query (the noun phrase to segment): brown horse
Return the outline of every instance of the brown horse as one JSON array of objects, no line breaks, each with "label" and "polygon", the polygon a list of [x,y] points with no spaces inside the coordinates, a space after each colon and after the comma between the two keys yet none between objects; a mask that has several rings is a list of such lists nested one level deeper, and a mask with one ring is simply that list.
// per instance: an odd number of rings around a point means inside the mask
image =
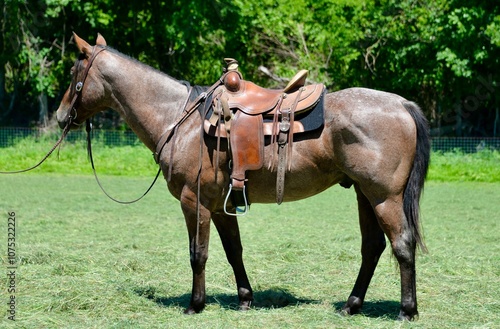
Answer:
[{"label": "brown horse", "polygon": [[[361,248],[362,262],[354,287],[342,311],[347,314],[360,312],[371,278],[386,244],[385,235],[390,242],[392,250],[399,264],[401,284],[401,306],[399,318],[411,320],[418,314],[416,297],[415,256],[417,244],[424,248],[419,227],[419,201],[429,163],[430,145],[427,121],[417,105],[397,95],[363,88],[353,88],[326,94],[324,101],[324,126],[319,132],[305,133],[295,140],[293,145],[291,170],[286,176],[284,201],[294,201],[320,193],[335,184],[354,185],[357,196],[362,242]],[[171,178],[167,183],[169,190],[180,202],[189,234],[191,264],[193,276],[191,302],[185,312],[191,314],[201,312],[205,305],[205,266],[208,255],[209,233],[211,220],[217,229],[236,279],[240,308],[248,310],[253,300],[253,294],[242,259],[242,248],[237,218],[224,212],[223,206],[230,179],[228,170],[229,152],[224,148],[220,153],[218,162],[214,161],[217,139],[200,133],[202,123],[200,115],[191,115],[179,126],[174,147],[169,143],[164,147],[158,160],[166,178],[170,167]],[[57,111],[57,119],[62,127],[69,123],[75,127],[97,113],[110,108],[116,110],[149,149],[155,152],[161,137],[180,116],[188,96],[188,89],[185,84],[124,55],[108,47],[103,37],[99,34],[94,47],[75,35],[75,40],[81,54],[72,69],[73,79]],[[248,195],[253,203],[271,203],[275,201],[276,172],[268,170],[268,165],[272,158],[273,147],[266,145],[265,150],[265,165],[259,170],[247,172]]]}]

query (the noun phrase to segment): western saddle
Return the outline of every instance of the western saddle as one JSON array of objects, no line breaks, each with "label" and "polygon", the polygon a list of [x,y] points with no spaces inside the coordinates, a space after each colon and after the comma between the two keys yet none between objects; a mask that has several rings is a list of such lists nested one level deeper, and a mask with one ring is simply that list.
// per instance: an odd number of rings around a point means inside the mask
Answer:
[{"label": "western saddle", "polygon": [[305,86],[308,70],[301,70],[295,75],[284,89],[266,89],[243,79],[236,60],[227,58],[225,73],[222,77],[222,84],[214,90],[212,100],[212,113],[204,122],[204,129],[206,133],[219,139],[217,145],[220,145],[220,138],[227,138],[230,150],[232,163],[231,182],[224,206],[225,212],[229,214],[226,209],[228,200],[231,194],[231,202],[236,208],[236,212],[230,215],[242,215],[247,213],[249,204],[246,197],[245,185],[246,179],[245,174],[247,170],[258,170],[262,168],[264,163],[264,156],[265,136],[269,136],[273,150],[273,156],[269,165],[270,170],[277,169],[276,196],[276,201],[279,205],[283,201],[284,190],[285,172],[291,170],[293,134],[305,131],[302,124],[294,119],[297,115],[311,110],[319,101],[324,91],[324,84],[316,84]]}]

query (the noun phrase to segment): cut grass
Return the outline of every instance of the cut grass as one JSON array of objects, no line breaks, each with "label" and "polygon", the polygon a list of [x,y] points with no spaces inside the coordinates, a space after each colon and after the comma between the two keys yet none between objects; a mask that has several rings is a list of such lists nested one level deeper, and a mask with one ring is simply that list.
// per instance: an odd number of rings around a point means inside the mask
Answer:
[{"label": "cut grass", "polygon": [[[417,285],[420,319],[412,323],[395,323],[399,307],[399,276],[394,259],[387,250],[382,257],[370,287],[362,315],[344,318],[335,312],[343,305],[354,283],[360,263],[360,240],[354,191],[336,187],[309,199],[282,205],[253,205],[248,216],[239,220],[245,252],[244,257],[256,298],[253,309],[244,313],[235,311],[237,300],[234,278],[215,230],[211,234],[210,256],[207,266],[207,309],[197,316],[183,316],[182,311],[189,303],[191,284],[187,234],[179,203],[168,194],[165,184],[157,184],[150,195],[138,204],[126,206],[116,204],[103,197],[92,177],[72,175],[30,175],[0,176],[0,210],[6,223],[8,211],[15,211],[18,222],[17,238],[19,257],[17,292],[18,302],[16,327],[27,328],[215,328],[394,328],[492,328],[498,325],[500,318],[498,221],[500,185],[487,183],[428,183],[422,202],[424,231],[429,254],[419,254],[417,262]],[[110,176],[103,179],[114,191],[124,197],[148,183],[148,179]],[[0,327],[14,326],[6,317],[6,291],[1,290]],[[0,241],[6,239],[6,224],[2,231]],[[2,274],[0,284],[5,288],[7,278]]]}]

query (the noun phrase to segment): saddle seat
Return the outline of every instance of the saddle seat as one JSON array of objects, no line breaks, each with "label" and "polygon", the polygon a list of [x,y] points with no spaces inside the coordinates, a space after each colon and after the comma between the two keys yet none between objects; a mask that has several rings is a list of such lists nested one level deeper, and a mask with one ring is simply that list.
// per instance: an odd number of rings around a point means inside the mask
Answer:
[{"label": "saddle seat", "polygon": [[[292,109],[297,96],[300,94],[297,104],[293,111],[299,113],[310,108],[315,104],[322,93],[323,89],[323,85],[314,85],[304,86],[308,72],[307,70],[301,70],[292,78],[287,86],[283,89],[269,89],[261,87],[250,81],[246,81],[242,79],[240,73],[236,71],[229,72],[224,79],[224,85],[219,88],[225,88],[226,92],[223,97],[227,97],[228,104],[229,108],[239,110],[249,115],[256,115],[261,114],[267,117],[275,116],[277,110],[288,109]],[[277,106],[280,101],[283,103]]]}]

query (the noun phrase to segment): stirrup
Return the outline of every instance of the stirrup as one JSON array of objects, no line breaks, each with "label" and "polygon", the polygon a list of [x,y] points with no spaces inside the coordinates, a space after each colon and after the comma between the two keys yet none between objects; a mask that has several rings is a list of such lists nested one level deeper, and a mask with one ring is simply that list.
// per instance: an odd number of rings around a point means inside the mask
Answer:
[{"label": "stirrup", "polygon": [[235,213],[231,213],[227,211],[227,203],[232,191],[232,184],[229,184],[229,190],[225,199],[223,209],[224,207],[224,213],[228,215],[237,216],[245,216],[248,212],[249,207],[246,196],[245,185],[243,187],[243,197],[245,205],[244,208],[242,208],[235,206],[236,211]]}]

